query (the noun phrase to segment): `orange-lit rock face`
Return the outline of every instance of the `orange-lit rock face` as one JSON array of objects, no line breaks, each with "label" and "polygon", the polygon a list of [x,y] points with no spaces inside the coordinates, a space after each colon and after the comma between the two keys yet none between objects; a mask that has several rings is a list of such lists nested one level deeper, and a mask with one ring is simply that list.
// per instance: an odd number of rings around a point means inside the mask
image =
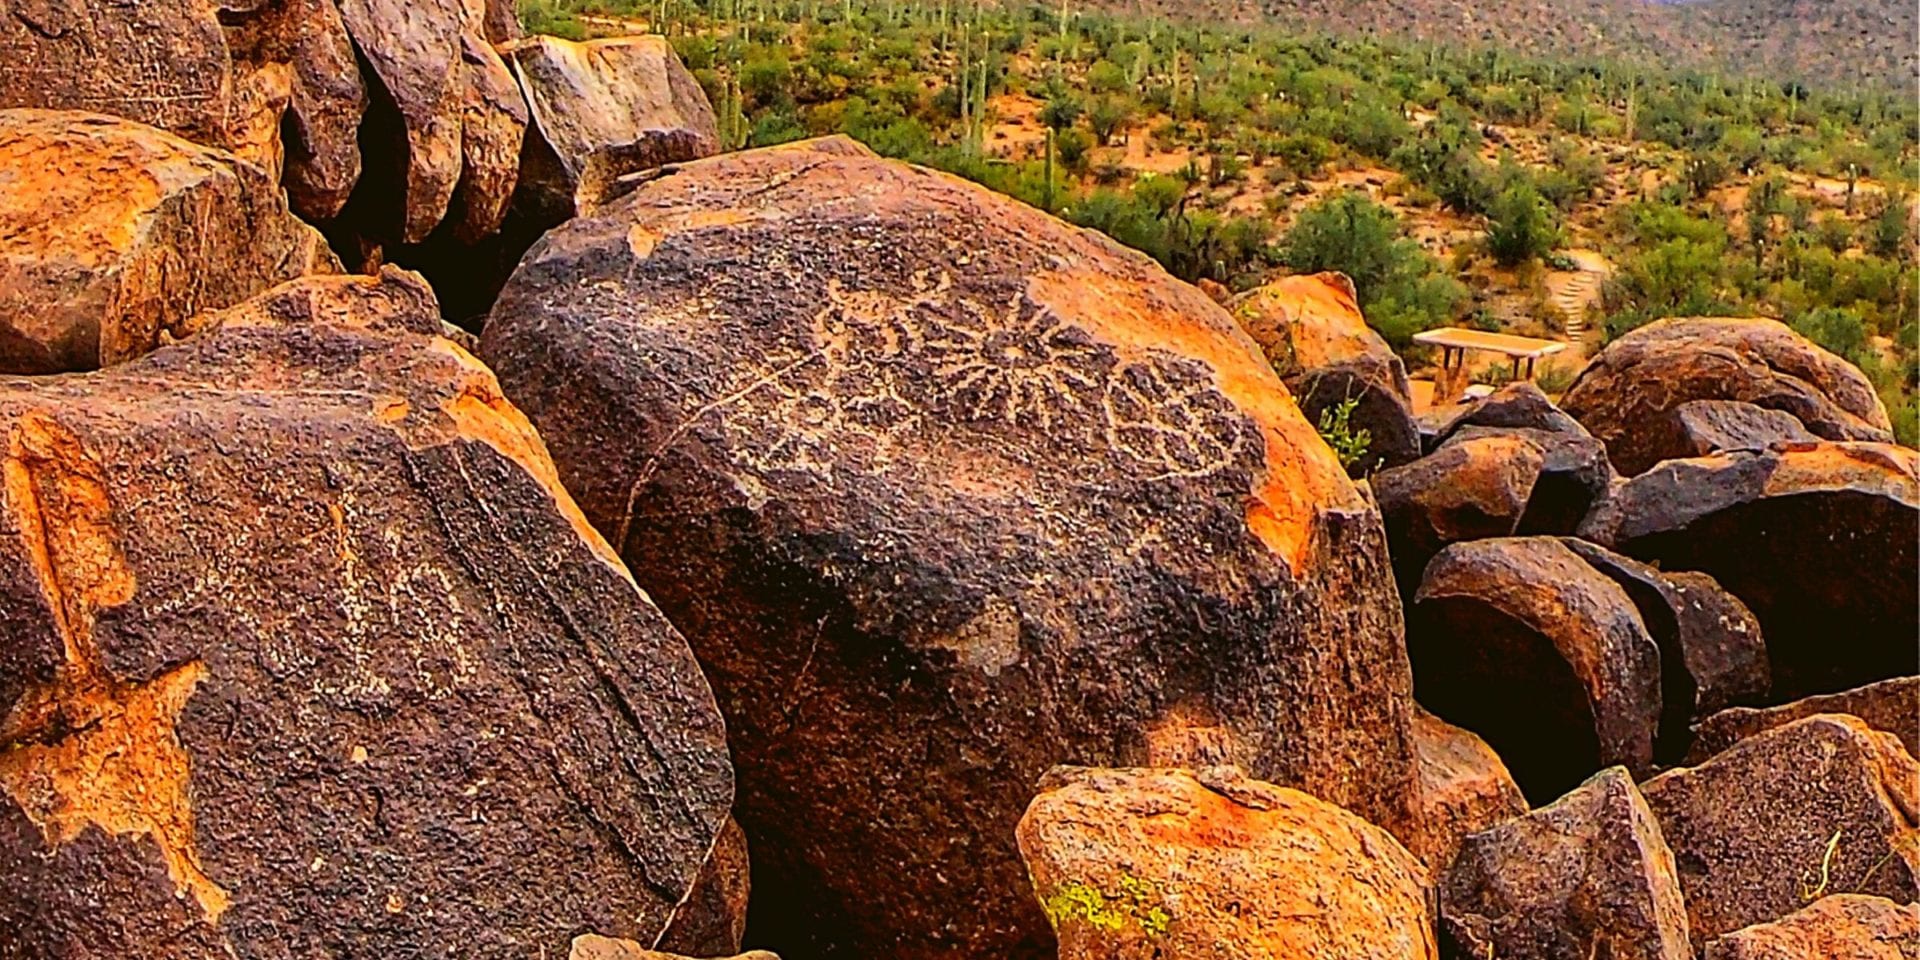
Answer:
[{"label": "orange-lit rock face", "polygon": [[1230,768],[1213,768],[1196,773],[1170,770],[1065,770],[1046,784],[1019,823],[1018,837],[1035,893],[1058,934],[1061,960],[1173,957],[1212,960],[1252,956],[1418,960],[1437,956],[1428,907],[1426,871],[1393,837],[1339,808],[1298,792],[1246,779]]},{"label": "orange-lit rock face", "polygon": [[1832,958],[1836,960],[1910,960],[1920,942],[1920,904],[1898,902],[1884,897],[1844,893],[1821,897],[1808,906],[1777,921],[1743,929],[1706,944],[1706,960],[1801,960],[1805,958]]},{"label": "orange-lit rock face", "polygon": [[[829,140],[729,155],[679,166],[598,213],[555,230],[527,257],[489,321],[479,352],[540,431],[583,510],[695,644],[722,698],[743,786],[739,817],[756,848],[755,895],[791,942],[905,958],[943,955],[958,943],[990,953],[1045,949],[1045,922],[1021,893],[1021,870],[1007,829],[1045,769],[1070,760],[1139,764],[1160,748],[1234,758],[1262,776],[1312,789],[1397,831],[1412,826],[1404,654],[1375,511],[1297,410],[1282,383],[1218,305],[1137,254],[959,179],[879,159],[847,141]],[[875,871],[913,880],[874,888]]]},{"label": "orange-lit rock face", "polygon": [[1254,290],[1233,307],[1234,317],[1277,365],[1314,369],[1370,357],[1391,358],[1385,343],[1364,322],[1351,281],[1341,274],[1322,274],[1286,277]]},{"label": "orange-lit rock face", "polygon": [[1365,431],[1371,439],[1366,453],[1353,466],[1355,477],[1409,462],[1420,455],[1420,438],[1412,417],[1409,386],[1404,366],[1384,340],[1367,326],[1356,300],[1352,282],[1340,273],[1285,277],[1242,296],[1232,307],[1233,317],[1260,347],[1266,359],[1294,392],[1310,423],[1319,423],[1329,410],[1351,399],[1356,405],[1349,414],[1350,430]]},{"label": "orange-lit rock face", "polygon": [[15,422],[3,470],[6,508],[56,628],[63,657],[52,679],[25,688],[0,719],[0,785],[55,848],[91,826],[111,835],[152,840],[178,892],[192,896],[208,921],[217,921],[227,904],[227,893],[204,874],[194,851],[186,756],[173,732],[178,715],[206,668],[192,661],[143,684],[119,682],[106,670],[92,634],[98,613],[131,600],[136,584],[115,541],[112,512],[100,466],[89,459],[76,438],[48,416],[33,413]]},{"label": "orange-lit rock face", "polygon": [[421,331],[438,327],[431,297],[419,279],[393,271],[379,278],[306,278],[212,317],[193,340],[92,375],[0,381],[0,492],[0,772],[0,930],[28,956],[57,955],[74,941],[110,956],[304,955],[327,943],[371,941],[408,953],[442,949],[450,936],[474,957],[561,956],[575,932],[590,925],[652,941],[680,906],[715,843],[732,798],[721,720],[690,652],[571,504],[536,436],[472,357]]},{"label": "orange-lit rock face", "polygon": [[1465,837],[1506,819],[1526,813],[1529,805],[1500,758],[1478,735],[1447,723],[1416,706],[1412,728],[1420,777],[1423,832],[1414,850],[1437,877],[1447,868]]},{"label": "orange-lit rock face", "polygon": [[286,279],[338,269],[320,234],[291,216],[279,189],[255,167],[137,124],[72,111],[0,110],[0,332],[0,370],[22,374],[88,370],[138,357],[158,345],[164,335],[182,335],[196,312],[231,305]]}]

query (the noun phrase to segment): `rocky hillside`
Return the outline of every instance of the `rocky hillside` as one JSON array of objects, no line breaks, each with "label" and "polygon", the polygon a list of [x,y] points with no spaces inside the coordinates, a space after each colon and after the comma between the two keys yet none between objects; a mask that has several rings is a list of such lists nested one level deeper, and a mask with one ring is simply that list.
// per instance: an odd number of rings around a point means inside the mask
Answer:
[{"label": "rocky hillside", "polygon": [[1453,45],[1486,45],[1521,54],[1613,58],[1781,80],[1800,79],[1846,89],[1865,83],[1900,89],[1914,88],[1920,68],[1920,51],[1915,42],[1920,25],[1914,5],[1896,0],[1710,0],[1659,4],[1648,0],[1356,0],[1117,0],[1097,6],[1212,21],[1277,22],[1360,36],[1381,35]]},{"label": "rocky hillside", "polygon": [[[1889,415],[1863,373],[1772,320],[1669,318],[1617,339],[1554,401],[1526,381],[1415,417],[1406,377],[1339,274],[1293,277],[1225,305],[1120,244],[974,184],[830,137],[723,154],[707,99],[662,37],[520,38],[497,6],[266,0],[241,10],[89,0],[0,21],[0,388],[0,958],[561,957],[577,960],[891,958],[904,960],[1317,958],[1902,956],[1920,936],[1920,750],[1919,453],[1890,443]],[[480,306],[478,337],[441,320],[452,298]],[[430,277],[380,263],[395,248],[437,265]]]}]

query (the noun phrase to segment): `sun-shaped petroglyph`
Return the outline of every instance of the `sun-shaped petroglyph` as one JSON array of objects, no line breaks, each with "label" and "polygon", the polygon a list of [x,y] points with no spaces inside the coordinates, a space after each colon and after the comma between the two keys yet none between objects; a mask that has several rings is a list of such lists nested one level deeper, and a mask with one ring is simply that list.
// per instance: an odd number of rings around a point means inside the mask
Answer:
[{"label": "sun-shaped petroglyph", "polygon": [[[1073,440],[1107,446],[1162,476],[1197,476],[1229,466],[1251,440],[1243,415],[1215,388],[1209,368],[1168,354],[1122,361],[1111,347],[1018,289],[992,301],[957,294],[951,274],[920,271],[911,276],[906,292],[853,288],[831,279],[823,290],[824,301],[805,326],[805,336],[755,357],[723,397],[704,409],[721,413],[719,424],[735,462],[762,472],[797,471],[826,477],[856,449],[874,470],[886,470],[905,439],[929,423],[1006,424],[1061,443]],[[762,415],[743,416],[720,409],[742,401]]]}]

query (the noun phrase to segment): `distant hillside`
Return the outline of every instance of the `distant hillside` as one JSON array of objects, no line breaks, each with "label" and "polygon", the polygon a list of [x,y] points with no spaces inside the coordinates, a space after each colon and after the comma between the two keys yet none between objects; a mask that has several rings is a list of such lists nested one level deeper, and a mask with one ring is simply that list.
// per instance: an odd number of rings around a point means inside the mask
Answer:
[{"label": "distant hillside", "polygon": [[1679,3],[1648,0],[1095,0],[1110,9],[1139,11],[1179,18],[1294,24],[1359,35],[1382,35],[1455,44],[1485,44],[1533,54],[1618,57],[1850,88],[1865,84],[1891,88],[1914,87],[1920,58],[1916,53],[1916,12],[1913,0],[1693,0]]}]

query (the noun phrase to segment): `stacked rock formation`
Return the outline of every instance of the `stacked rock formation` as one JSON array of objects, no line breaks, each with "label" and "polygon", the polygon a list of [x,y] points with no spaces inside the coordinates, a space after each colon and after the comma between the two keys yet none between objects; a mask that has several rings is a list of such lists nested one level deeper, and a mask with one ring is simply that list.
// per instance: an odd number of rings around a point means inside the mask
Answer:
[{"label": "stacked rock formation", "polygon": [[1356,435],[1364,431],[1368,441],[1366,450],[1348,468],[1356,477],[1409,462],[1420,455],[1420,440],[1411,410],[1411,392],[1404,365],[1382,338],[1364,323],[1352,281],[1340,273],[1287,277],[1250,292],[1232,303],[1234,317],[1259,346],[1296,397],[1309,421],[1319,427],[1340,404],[1352,401],[1347,428]]}]

